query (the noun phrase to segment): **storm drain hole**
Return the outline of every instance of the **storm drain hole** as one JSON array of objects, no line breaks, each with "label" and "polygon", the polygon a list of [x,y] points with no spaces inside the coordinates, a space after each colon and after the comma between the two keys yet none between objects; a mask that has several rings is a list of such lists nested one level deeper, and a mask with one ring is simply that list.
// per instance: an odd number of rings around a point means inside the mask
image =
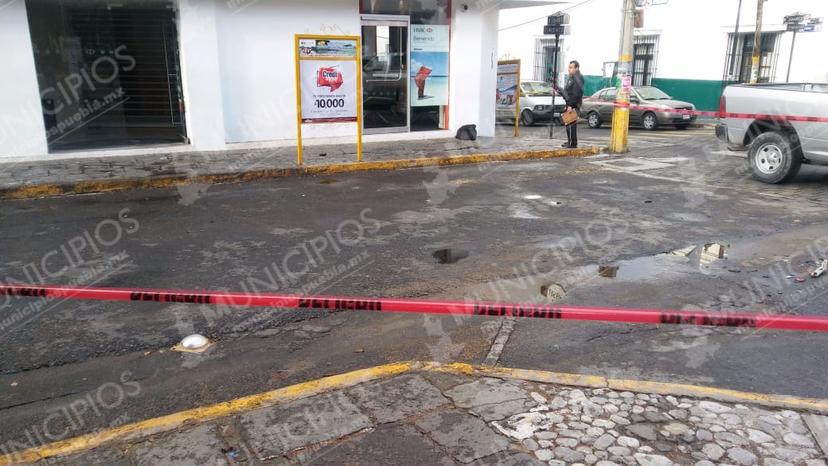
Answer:
[{"label": "storm drain hole", "polygon": [[448,248],[435,251],[432,255],[438,262],[440,264],[452,264],[457,262],[469,256],[469,252],[464,250],[455,250]]}]

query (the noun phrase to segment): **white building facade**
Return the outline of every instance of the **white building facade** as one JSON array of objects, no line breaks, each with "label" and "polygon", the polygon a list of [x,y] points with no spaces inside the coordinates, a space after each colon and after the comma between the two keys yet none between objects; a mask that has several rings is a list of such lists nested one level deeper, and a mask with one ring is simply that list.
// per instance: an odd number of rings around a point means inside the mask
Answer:
[{"label": "white building facade", "polygon": [[[475,123],[481,136],[494,136],[498,17],[501,9],[526,5],[528,1],[507,2],[440,0],[162,0],[20,0],[0,3],[0,61],[4,68],[0,79],[0,160],[27,160],[156,152],[210,151],[295,144],[297,115],[294,34],[361,36],[365,140],[400,140],[452,136],[459,126]],[[357,126],[352,123],[329,123],[303,126],[304,142],[354,142]],[[418,55],[411,49],[412,31],[437,37],[428,52]],[[426,67],[429,73],[424,90],[418,90],[414,74]]]},{"label": "white building facade", "polygon": [[[635,31],[634,62],[634,85],[654,85],[676,98],[694,103],[698,109],[716,110],[723,86],[728,82],[749,82],[757,8],[757,0],[743,0],[739,22],[739,34],[735,34],[739,0],[649,0],[641,11]],[[787,32],[782,18],[797,12],[807,13],[816,18],[828,17],[828,3],[824,0],[767,0],[763,7],[760,82],[786,82],[790,68],[790,82],[828,82],[828,30],[817,27],[815,32],[797,32],[792,55],[793,32]],[[610,85],[614,64],[618,59],[623,0],[592,0],[571,3],[560,8],[571,16],[570,34],[560,38],[559,70],[565,70],[568,60],[579,60],[588,94]],[[501,17],[499,57],[521,58],[523,76],[548,81],[555,58],[554,37],[541,35],[546,15],[556,12],[556,8],[546,7],[504,13]]]}]

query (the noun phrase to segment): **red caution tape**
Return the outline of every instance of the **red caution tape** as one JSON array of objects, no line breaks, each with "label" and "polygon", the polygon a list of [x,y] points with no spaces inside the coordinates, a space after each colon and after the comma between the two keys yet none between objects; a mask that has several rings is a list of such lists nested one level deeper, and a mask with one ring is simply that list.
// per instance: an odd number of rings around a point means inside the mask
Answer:
[{"label": "red caution tape", "polygon": [[615,102],[615,107],[644,111],[650,111],[674,114],[678,115],[707,116],[718,118],[757,119],[759,120],[809,122],[828,123],[828,117],[801,116],[791,115],[761,114],[740,113],[726,112],[722,113],[714,111],[704,111],[684,109],[680,109],[643,106],[627,103],[628,102],[621,103]]},{"label": "red caution tape", "polygon": [[236,306],[241,307],[266,307],[288,309],[317,309],[485,316],[638,323],[643,324],[684,324],[688,325],[828,332],[828,316],[801,316],[770,314],[754,312],[736,312],[690,311],[556,305],[514,304],[492,302],[438,301],[403,299],[322,296],[302,296],[211,291],[183,291],[173,290],[46,286],[6,285],[0,284],[0,295],[77,300],[165,302]]}]

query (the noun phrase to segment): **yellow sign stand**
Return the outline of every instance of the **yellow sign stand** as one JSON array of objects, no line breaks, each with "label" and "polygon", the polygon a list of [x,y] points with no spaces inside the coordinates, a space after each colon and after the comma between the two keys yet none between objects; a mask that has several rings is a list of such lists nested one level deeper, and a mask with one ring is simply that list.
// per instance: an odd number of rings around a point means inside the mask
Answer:
[{"label": "yellow sign stand", "polygon": [[[295,57],[296,102],[297,126],[297,165],[303,165],[302,128],[303,123],[324,123],[350,121],[354,121],[353,117],[313,118],[307,118],[303,120],[302,101],[302,61],[354,62],[356,71],[356,93],[354,97],[356,106],[357,142],[357,162],[362,161],[362,134],[363,126],[362,93],[361,40],[361,36],[327,35],[318,35],[296,34],[294,43]],[[339,99],[344,103],[346,99]],[[341,79],[338,85],[342,85]]]}]

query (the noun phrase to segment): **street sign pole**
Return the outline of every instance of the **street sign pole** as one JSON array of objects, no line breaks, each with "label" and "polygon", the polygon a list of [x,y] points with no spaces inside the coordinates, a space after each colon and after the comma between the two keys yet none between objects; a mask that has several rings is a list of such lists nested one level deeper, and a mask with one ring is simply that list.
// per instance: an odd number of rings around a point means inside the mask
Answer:
[{"label": "street sign pole", "polygon": [[790,82],[790,78],[791,66],[793,58],[794,48],[797,32],[798,31],[794,30],[793,35],[790,53],[788,65],[787,69],[786,82],[786,83]]},{"label": "street sign pole", "polygon": [[812,32],[821,31],[821,26],[824,18],[811,17],[810,14],[799,12],[785,16],[783,21],[786,26],[786,30],[793,33],[786,77],[786,82],[790,82],[791,65],[793,60],[796,37],[798,32]]},{"label": "street sign pole", "polygon": [[[568,34],[568,24],[570,20],[569,14],[560,12],[547,17],[547,25],[544,26],[544,35],[555,35],[555,42],[552,77],[553,85],[557,83],[559,54],[560,56],[559,41],[561,34]],[[555,92],[553,88],[552,102],[552,106],[551,110],[552,114],[550,121],[549,139],[553,139],[554,130],[555,96]]]},{"label": "street sign pole", "polygon": [[559,51],[559,39],[560,35],[556,33],[555,38],[555,52],[553,64],[553,81],[552,104],[552,115],[550,119],[550,126],[549,139],[553,139],[555,120],[554,122],[555,104],[555,93],[554,86],[557,82],[558,71]]},{"label": "street sign pole", "polygon": [[734,68],[736,59],[738,38],[739,38],[740,16],[741,14],[742,0],[739,0],[738,4],[736,21],[734,33],[733,38],[732,50],[731,54],[729,71],[728,73],[729,79],[732,79],[734,72]]}]

